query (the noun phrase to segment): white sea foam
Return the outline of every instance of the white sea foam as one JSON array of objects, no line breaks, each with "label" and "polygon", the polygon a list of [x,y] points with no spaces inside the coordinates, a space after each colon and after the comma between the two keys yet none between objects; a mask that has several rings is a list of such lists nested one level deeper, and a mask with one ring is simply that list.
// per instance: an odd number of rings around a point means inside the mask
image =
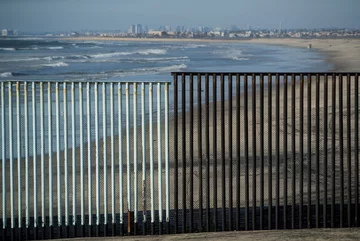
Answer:
[{"label": "white sea foam", "polygon": [[248,55],[244,54],[242,50],[236,49],[231,49],[228,51],[223,52],[225,53],[216,53],[222,55],[224,58],[236,61],[245,61],[249,60]]},{"label": "white sea foam", "polygon": [[61,46],[56,46],[52,47],[45,47],[45,49],[52,50],[56,50],[63,49],[63,47]]},{"label": "white sea foam", "polygon": [[47,64],[43,64],[40,66],[51,67],[65,67],[69,66],[69,64],[62,62],[56,62],[58,63]]},{"label": "white sea foam", "polygon": [[121,77],[128,76],[141,75],[154,74],[170,72],[179,71],[184,69],[187,68],[187,65],[183,64],[178,64],[180,65],[174,65],[161,67],[143,68],[134,69],[126,72],[122,72],[114,73],[115,74],[111,77]]},{"label": "white sea foam", "polygon": [[98,54],[90,55],[90,57],[97,58],[107,58],[119,56],[125,56],[137,54],[144,55],[162,55],[166,54],[167,51],[164,49],[146,49],[148,50],[143,50],[132,52],[120,52],[106,53],[102,53]]},{"label": "white sea foam", "polygon": [[16,51],[16,49],[14,48],[0,48],[0,50],[7,51]]},{"label": "white sea foam", "polygon": [[3,72],[5,73],[0,73],[0,78],[3,78],[12,77],[12,73],[10,72]]},{"label": "white sea foam", "polygon": [[168,52],[164,49],[147,49],[149,50],[144,50],[136,52],[135,52],[136,54],[147,55],[151,54],[158,55],[163,55],[167,53]]},{"label": "white sea foam", "polygon": [[37,61],[41,59],[39,58],[26,58],[22,59],[0,59],[0,62],[20,62],[27,61],[25,62],[30,61]]}]

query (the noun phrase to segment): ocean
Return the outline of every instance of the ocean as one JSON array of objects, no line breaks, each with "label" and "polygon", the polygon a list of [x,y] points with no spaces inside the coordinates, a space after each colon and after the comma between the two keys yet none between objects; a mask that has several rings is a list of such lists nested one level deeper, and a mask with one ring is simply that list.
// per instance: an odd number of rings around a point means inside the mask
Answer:
[{"label": "ocean", "polygon": [[[174,71],[257,72],[268,72],[327,71],[332,67],[325,60],[325,56],[313,50],[269,45],[230,43],[150,42],[87,41],[63,41],[51,39],[29,38],[0,40],[0,81],[13,80],[80,81],[170,81],[174,78],[169,74]],[[65,149],[64,138],[63,99],[60,98],[60,110],[61,114],[60,123],[60,150]],[[78,125],[80,117],[79,102],[79,92],[75,91],[75,113],[76,125]],[[8,91],[5,91],[5,126],[9,127],[9,114]],[[55,96],[53,96],[52,105],[52,135],[56,134],[55,123],[56,116]],[[173,88],[169,88],[169,113],[171,119],[174,108]],[[21,99],[20,108],[20,126],[24,128],[25,109],[23,99]],[[48,122],[49,113],[47,108],[44,107],[45,129],[49,129]],[[33,131],[29,131],[30,156],[33,152]],[[41,143],[40,121],[37,121],[37,143]],[[91,110],[95,108],[94,97],[94,89],[91,88]],[[41,119],[39,105],[36,105],[36,121]],[[33,113],[28,111],[29,126],[33,125]],[[197,87],[194,86],[194,104],[197,105]],[[12,132],[15,141],[18,131],[15,124]],[[70,124],[67,133],[67,138],[72,139]],[[109,102],[110,92],[108,87],[106,91],[107,104]],[[115,124],[114,134],[119,135],[119,128]],[[149,106],[149,97],[145,96],[145,106]],[[68,120],[72,119],[70,108],[67,112]],[[96,128],[94,120],[91,124],[92,133]],[[126,124],[126,116],[122,116],[123,128]],[[161,107],[163,115],[164,109],[164,98],[162,98]],[[21,139],[25,138],[25,131],[20,131]],[[45,147],[45,154],[48,153],[48,144],[46,140]],[[98,128],[103,130],[103,122],[100,121]],[[146,107],[146,121],[148,122],[149,113]],[[190,106],[186,101],[185,111],[189,110]],[[133,115],[133,105],[130,109],[131,121]],[[110,134],[110,124],[107,123],[107,133]],[[102,97],[99,97],[99,106],[102,107]],[[47,130],[44,135],[45,140],[49,138]],[[79,138],[76,138],[76,146],[80,145]],[[44,105],[48,107],[48,101],[45,97]],[[95,119],[95,114],[92,110],[91,119]],[[189,98],[190,91],[186,91],[186,98]],[[95,140],[95,136],[93,132],[90,139]],[[37,98],[40,98],[40,92],[36,91]],[[115,105],[115,116],[119,114]],[[211,101],[212,87],[209,88]],[[101,93],[102,85],[99,85],[99,93]],[[125,103],[125,95],[123,95],[122,103]],[[141,117],[136,125],[141,125]],[[79,137],[79,129],[74,133]],[[220,92],[216,97],[220,101]],[[70,140],[68,144],[69,149],[72,144]],[[102,130],[98,137],[103,137]],[[228,99],[227,90],[224,97]],[[158,86],[154,86],[154,94]],[[102,119],[102,111],[98,118]],[[88,100],[83,96],[84,103]],[[130,86],[130,96],[133,90]],[[52,150],[55,150],[54,140]],[[205,100],[202,95],[202,104]],[[138,108],[139,115],[142,109]],[[156,96],[152,99],[156,102]],[[68,95],[69,104],[71,99]],[[152,121],[156,122],[155,116]],[[15,159],[18,154],[14,153]],[[130,127],[135,124],[131,122]],[[15,110],[13,105],[13,115]],[[183,111],[180,107],[179,112]]]},{"label": "ocean", "polygon": [[109,80],[130,81],[142,81],[171,80],[170,71],[206,71],[229,72],[289,72],[326,71],[333,67],[323,59],[326,57],[312,49],[266,45],[242,43],[210,43],[172,42],[135,42],[105,41],[66,41],[43,38],[12,38],[0,40],[0,80],[44,80],[105,81]]}]

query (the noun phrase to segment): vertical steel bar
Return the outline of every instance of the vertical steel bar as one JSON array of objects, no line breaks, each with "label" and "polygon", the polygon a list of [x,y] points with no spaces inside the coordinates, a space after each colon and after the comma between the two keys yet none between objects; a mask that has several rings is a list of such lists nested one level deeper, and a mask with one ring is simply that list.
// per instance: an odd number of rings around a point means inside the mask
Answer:
[{"label": "vertical steel bar", "polygon": [[280,191],[280,91],[279,74],[276,74],[276,125],[276,132],[275,130],[276,136],[276,144],[275,142],[276,150],[276,198],[275,223],[275,228],[279,230],[279,217]]},{"label": "vertical steel bar", "polygon": [[157,86],[157,131],[158,137],[157,135],[158,143],[158,195],[159,201],[158,205],[159,211],[159,233],[162,234],[163,211],[163,201],[162,188],[163,190],[162,183],[162,136],[161,115],[161,83],[158,83]]},{"label": "vertical steel bar", "polygon": [[123,170],[123,145],[122,116],[122,87],[121,83],[118,83],[118,120],[119,138],[118,136],[119,144],[119,172],[119,203],[120,221],[119,219],[120,225],[120,233],[122,236],[123,228],[123,216],[124,210],[123,183],[123,177],[124,179]]},{"label": "vertical steel bar", "polygon": [[116,206],[115,208],[116,200],[115,179],[115,144],[114,131],[115,133],[114,126],[114,85],[112,82],[110,85],[110,130],[111,140],[110,144],[111,148],[111,198],[112,222],[112,235],[115,236],[116,228]]},{"label": "vertical steel bar", "polygon": [[343,228],[344,224],[344,174],[344,170],[343,155],[344,157],[343,148],[343,77],[340,73],[339,78],[339,128],[339,155],[340,175],[340,228]]},{"label": "vertical steel bar", "polygon": [[260,229],[263,230],[264,228],[264,77],[262,73],[260,76]]},{"label": "vertical steel bar", "polygon": [[332,157],[331,164],[331,228],[335,228],[335,164],[336,156],[335,158],[336,148],[335,144],[336,142],[336,91],[336,78],[335,74],[333,74],[332,79],[332,117],[331,138],[331,152],[332,150],[331,159]]},{"label": "vertical steel bar", "polygon": [[[73,207],[73,218],[72,222],[74,227],[75,227],[77,222],[76,218],[77,214],[77,200],[76,202],[77,196],[77,175],[76,154],[76,126],[75,101],[76,103],[75,96],[75,85],[73,82],[71,85],[71,122],[72,130],[71,128],[72,134],[71,132],[72,140],[72,177],[73,181],[72,179]],[[68,167],[68,162],[65,158],[66,165],[65,166],[65,171],[66,175],[65,179],[68,180],[67,175],[68,177]],[[81,184],[81,193],[80,198],[81,198],[80,202],[82,207],[83,191],[83,184]],[[66,93],[64,93],[64,108],[66,108],[67,102]],[[82,172],[80,180],[82,183],[83,174]],[[79,103],[81,98],[82,97],[79,97]],[[66,83],[64,83],[64,88],[66,85]],[[81,114],[83,112],[80,112],[80,116]],[[81,218],[82,220],[82,216],[81,214]],[[64,131],[67,132],[67,130]],[[79,151],[82,152],[82,150]],[[82,165],[81,162],[80,165]]]},{"label": "vertical steel bar", "polygon": [[170,169],[169,162],[170,162],[169,157],[169,85],[167,82],[165,85],[165,97],[164,95],[165,101],[165,173],[166,193],[166,212],[167,232],[169,235],[170,231],[170,195],[171,197],[170,188],[170,172],[169,167]]},{"label": "vertical steel bar", "polygon": [[311,80],[311,76],[310,73],[307,77],[308,82],[307,89],[307,106],[308,110],[307,117],[307,157],[308,157],[307,164],[308,171],[307,180],[307,224],[308,228],[311,228],[311,214],[312,216],[311,207],[311,153],[312,155],[311,148],[311,136],[312,132],[311,127],[311,108],[312,110],[311,101],[311,84],[312,86]]},{"label": "vertical steel bar", "polygon": [[216,125],[217,119],[217,112],[216,107],[217,97],[216,92],[217,94],[217,78],[216,74],[213,74],[213,194],[213,214],[214,212],[213,219],[214,230],[216,233],[217,229],[217,182],[218,184],[217,175],[217,123]]},{"label": "vertical steel bar", "polygon": [[132,197],[131,190],[132,192],[131,183],[131,171],[130,152],[130,114],[129,91],[129,83],[126,83],[126,139],[127,167],[127,193],[128,201],[127,199],[128,205],[128,211],[129,213],[132,209]]},{"label": "vertical steel bar", "polygon": [[17,118],[17,149],[18,169],[18,181],[17,179],[18,185],[18,227],[21,231],[22,225],[22,205],[23,207],[22,200],[22,165],[21,146],[22,143],[21,138],[20,113],[20,84],[18,81],[16,84],[16,92],[17,112],[16,114]]},{"label": "vertical steel bar", "polygon": [[[62,227],[62,188],[61,177],[62,175],[61,170],[60,149],[60,119],[59,114],[60,110],[59,95],[59,84],[57,81],[56,86],[56,136],[57,166],[57,197],[58,203],[57,201],[58,208],[57,206],[58,214],[58,219],[57,221],[58,227]],[[65,190],[67,190],[67,180],[65,180]],[[61,231],[60,230],[58,236],[60,239],[61,235]]]},{"label": "vertical steel bar", "polygon": [[[240,76],[238,73],[236,76],[236,230],[240,230]],[[232,125],[232,120],[231,123]]]},{"label": "vertical steel bar", "polygon": [[41,156],[41,218],[41,226],[43,230],[45,226],[45,175],[45,142],[44,140],[45,136],[44,131],[45,133],[44,120],[44,93],[43,84],[41,81],[40,86],[40,136]]},{"label": "vertical steel bar", "polygon": [[233,179],[232,168],[233,170],[232,159],[232,154],[233,156],[232,149],[232,142],[233,144],[232,135],[232,127],[233,123],[232,116],[232,76],[233,75],[229,74],[228,79],[228,131],[229,133],[228,138],[228,142],[229,162],[229,168],[228,166],[229,174],[228,172],[229,178],[228,176],[229,184],[229,231],[233,230],[233,226],[232,216],[233,210],[232,212],[233,202],[233,185],[232,183]]},{"label": "vertical steel bar", "polygon": [[248,78],[246,74],[244,76],[244,140],[245,144],[244,142],[245,166],[245,230],[249,230],[249,161],[248,132]]},{"label": "vertical steel bar", "polygon": [[[83,86],[81,82],[79,84],[79,126],[80,156],[80,184],[81,188],[80,192],[81,192],[80,196],[81,202],[81,229],[83,230],[85,223],[85,190],[84,165],[84,143],[83,138],[84,140],[83,119],[83,113],[84,115],[83,106]],[[74,94],[74,103],[75,101],[75,93]],[[73,118],[76,118],[75,114]],[[75,88],[74,87],[74,92],[75,92]]]},{"label": "vertical steel bar", "polygon": [[[73,183],[72,189],[73,197],[72,195],[73,207],[73,217],[72,224],[75,228],[76,224],[76,204],[77,206],[76,198],[77,194],[76,187],[76,147],[76,130],[75,117],[76,119],[75,112],[75,85],[76,84],[72,83],[71,88],[71,107],[72,137],[72,185]],[[64,151],[65,173],[65,182],[68,183],[68,166],[67,145],[68,147],[67,140],[68,136],[67,135],[67,129],[68,131],[67,122],[67,96],[66,83],[64,83],[64,147],[65,145]],[[66,184],[65,196],[66,204],[65,210],[66,208],[66,213],[68,213],[68,194],[69,190]],[[81,184],[81,204],[82,212],[81,218],[83,223],[83,182]],[[66,226],[70,225],[68,219],[68,214],[66,214]],[[82,151],[83,151],[81,146],[80,150],[80,154],[82,157]],[[83,178],[83,173],[81,173],[81,182],[82,182]]]},{"label": "vertical steel bar", "polygon": [[288,216],[287,212],[288,204],[288,164],[287,139],[287,133],[288,135],[287,126],[287,115],[288,117],[287,108],[287,95],[288,97],[287,82],[287,76],[285,73],[283,81],[284,96],[283,105],[283,140],[284,170],[284,181],[283,179],[284,185],[284,204],[283,208],[284,228],[285,230],[287,227],[287,220]]},{"label": "vertical steel bar", "polygon": [[316,158],[315,156],[316,162],[316,201],[315,205],[316,209],[316,228],[319,228],[320,220],[319,205],[320,207],[320,180],[319,176],[320,172],[319,166],[320,160],[320,152],[319,154],[320,148],[319,149],[320,143],[320,119],[319,115],[320,95],[320,78],[318,74],[316,76],[316,148]]},{"label": "vertical steel bar", "polygon": [[8,84],[8,88],[9,94],[8,92],[9,100],[8,98],[9,104],[9,125],[8,129],[9,133],[9,153],[10,173],[10,205],[11,211],[10,209],[11,221],[11,227],[12,231],[10,232],[13,232],[15,227],[15,208],[14,203],[15,205],[14,188],[14,167],[13,146],[13,127],[12,118],[13,120],[12,106],[13,102],[12,97],[12,84],[10,81]]},{"label": "vertical steel bar", "polygon": [[37,235],[38,221],[38,193],[37,186],[38,188],[37,179],[38,179],[37,168],[37,128],[36,103],[36,86],[35,82],[32,82],[32,114],[33,118],[32,121],[33,127],[32,125],[33,143],[33,180],[34,184],[33,195],[34,204],[33,202],[34,208],[34,228],[35,228],[34,232],[34,236],[38,236]]},{"label": "vertical steel bar", "polygon": [[138,168],[137,148],[138,146],[137,137],[137,85],[135,82],[133,85],[133,124],[134,122],[133,131],[133,136],[134,140],[133,144],[134,150],[133,156],[134,155],[133,159],[134,161],[134,205],[134,229],[135,227],[134,232],[135,235],[137,231],[136,229],[137,225],[138,207]]},{"label": "vertical steel bar", "polygon": [[[65,174],[64,179],[66,183],[68,179],[68,151],[67,136],[67,132],[68,128],[67,123],[67,88],[66,83],[63,84],[64,106],[64,110],[63,114],[64,122],[64,152]],[[51,195],[49,192],[49,199],[51,198],[52,201],[52,189],[53,181],[51,175],[52,171],[52,167],[51,152],[51,144],[52,146],[51,139],[51,134],[52,136],[51,129],[52,124],[51,126],[52,121],[50,116],[52,115],[51,110],[52,103],[51,92],[51,84],[49,81],[48,86],[48,106],[49,112],[48,110],[49,118],[49,186],[51,190]],[[69,215],[68,210],[69,207],[67,206],[68,202],[68,190],[64,190],[65,194],[65,206],[66,204],[65,211],[65,225],[68,226],[69,224]],[[53,203],[49,201],[49,209],[52,208]],[[75,211],[72,216],[75,217]],[[52,215],[52,210],[51,211],[51,217]],[[51,169],[50,167],[51,164]],[[51,181],[50,179],[51,176]],[[51,222],[52,224],[52,219]]]},{"label": "vertical steel bar", "polygon": [[296,147],[295,138],[296,132],[296,128],[295,117],[296,119],[295,112],[296,105],[295,102],[296,94],[295,89],[296,87],[295,76],[296,75],[292,74],[292,95],[291,100],[292,98],[292,105],[291,103],[292,109],[292,125],[291,123],[292,131],[291,137],[292,149],[292,199],[292,229],[295,229],[295,220],[296,194]]},{"label": "vertical steel bar", "polygon": [[[64,107],[63,111],[64,125],[64,132],[63,130],[64,136],[64,153],[65,173],[64,179],[66,183],[68,179],[68,150],[68,137],[67,130],[68,132],[67,115],[67,85],[65,82],[63,85],[63,103]],[[73,224],[75,227],[75,219],[76,215],[75,204],[74,200],[76,200],[76,196],[73,196]],[[66,202],[65,213],[66,211],[65,220],[66,226],[68,226],[69,220],[68,210],[67,201]],[[51,105],[51,90],[48,94],[49,100],[49,105]],[[68,200],[68,190],[64,190],[65,194],[65,199]],[[51,123],[49,123],[49,128],[51,128]],[[52,84],[50,83],[49,82],[48,87]],[[73,186],[75,182],[73,180]],[[53,205],[49,203],[49,205],[51,205],[52,206]],[[74,148],[72,151],[74,152]],[[51,138],[50,135],[49,138]]]},{"label": "vertical steel bar", "polygon": [[355,226],[359,226],[359,173],[359,99],[359,77],[356,73],[354,82],[355,86],[354,90],[355,94],[355,101],[354,99],[355,105],[355,117],[354,121],[355,129],[354,127],[355,137],[354,135],[355,141],[354,140],[355,149],[355,154],[354,152],[355,158],[355,194],[354,192],[355,198],[355,211],[354,209],[355,215]]},{"label": "vertical steel bar", "polygon": [[146,126],[145,105],[145,85],[144,81],[141,85],[141,112],[142,132],[142,194],[143,204],[142,202],[143,208],[143,234],[146,234],[146,220],[147,222],[146,213],[146,185],[146,155],[147,157],[146,148]]},{"label": "vertical steel bar", "polygon": [[174,131],[174,160],[175,164],[174,169],[174,220],[175,218],[174,227],[174,233],[176,234],[178,231],[178,214],[179,216],[178,209],[178,78],[177,74],[174,74]]},{"label": "vertical steel bar", "polygon": [[[49,164],[49,205],[49,218],[50,234],[52,234],[53,222],[54,217],[53,216],[53,175],[50,175],[53,171],[52,149],[52,101],[53,103],[52,95],[51,84],[49,81],[48,86],[48,143],[49,161],[48,159]],[[65,116],[66,118],[66,109],[64,109]]]},{"label": "vertical steel bar", "polygon": [[[63,85],[63,103],[64,107],[63,111],[64,125],[64,132],[63,130],[64,136],[64,163],[65,168],[64,179],[66,183],[68,179],[68,135],[67,130],[68,132],[67,113],[67,85],[65,82]],[[65,223],[67,227],[69,224],[68,205],[68,201],[66,201],[66,205],[65,210],[66,213],[65,218]],[[75,219],[76,215],[75,204],[74,200],[76,200],[76,196],[73,196],[73,223],[74,227],[75,225]],[[66,190],[64,190],[65,194],[65,200],[68,200],[68,194],[69,190],[67,190],[67,186],[66,185]],[[49,104],[51,104],[51,100],[49,100]],[[75,182],[73,180],[73,186]],[[74,149],[71,151],[74,152]],[[51,97],[51,93],[50,91],[50,95]],[[49,124],[50,128],[51,124]],[[74,195],[75,191],[73,194]]]},{"label": "vertical steel bar", "polygon": [[206,74],[205,79],[205,120],[206,124],[205,129],[205,136],[206,156],[206,207],[206,227],[207,232],[210,232],[210,184],[210,133],[210,127],[209,120],[210,122],[209,109],[209,76],[210,75]]},{"label": "vertical steel bar", "polygon": [[198,165],[199,181],[199,225],[199,231],[203,231],[203,189],[202,170],[203,166],[202,153],[202,114],[201,91],[202,93],[201,84],[201,76],[202,75],[198,74],[197,79],[197,90],[198,118],[198,127],[197,125],[198,131],[198,155],[199,161]]},{"label": "vertical steel bar", "polygon": [[100,157],[99,128],[99,117],[98,88],[98,83],[94,83],[94,91],[95,111],[94,109],[95,115],[95,155],[96,175],[96,227],[96,235],[99,236],[100,215]]},{"label": "vertical steel bar", "polygon": [[[25,163],[25,221],[26,235],[26,239],[29,239],[28,235],[29,233],[28,231],[30,227],[30,207],[29,186],[29,139],[28,114],[28,91],[27,82],[25,82],[24,85],[24,135]],[[2,125],[4,129],[3,130],[5,129],[5,125]],[[2,95],[3,97],[3,92]]]},{"label": "vertical steel bar", "polygon": [[273,173],[272,166],[272,124],[273,126],[272,119],[272,76],[270,73],[268,76],[268,129],[268,229],[271,230],[272,228],[272,203],[273,199],[272,194],[272,185],[273,183],[272,174]]},{"label": "vertical steel bar", "polygon": [[[86,100],[87,108],[87,112],[86,110],[87,116],[87,143],[88,151],[87,149],[88,161],[88,207],[89,223],[88,221],[89,226],[89,230],[91,230],[92,224],[92,173],[92,157],[91,132],[91,109],[90,88],[90,84],[88,81],[87,86],[86,92],[86,96],[87,102]],[[90,237],[91,236],[91,232],[89,232]]]},{"label": "vertical steel bar", "polygon": [[[6,182],[7,184],[6,171],[6,162],[4,161],[6,158],[6,148],[5,141],[6,136],[5,115],[5,107],[4,109],[5,103],[5,91],[4,82],[1,82],[1,107],[2,105],[1,112],[1,124],[3,128],[2,129],[1,139],[2,145],[1,144],[2,150],[2,201],[2,217],[3,223],[2,221],[3,234],[5,235],[7,223],[7,222],[3,220],[7,220],[7,212],[6,214],[7,207],[7,203],[6,199],[7,195]],[[29,212],[29,208],[27,208],[27,212]],[[27,203],[28,205],[28,201],[27,199]],[[27,94],[26,97],[27,99]]]},{"label": "vertical steel bar", "polygon": [[323,164],[323,179],[324,177],[323,186],[323,227],[326,228],[327,226],[327,192],[328,172],[328,159],[327,161],[328,155],[328,144],[327,146],[328,138],[328,87],[328,76],[329,75],[325,74],[324,79],[324,117],[323,115],[324,121],[324,143],[323,151],[324,149]]},{"label": "vertical steel bar", "polygon": [[256,76],[254,73],[252,76],[252,229],[255,230],[256,228],[256,193],[257,195],[256,189],[257,189],[256,185],[257,165],[256,141]]},{"label": "vertical steel bar", "polygon": [[352,206],[351,191],[351,186],[352,188],[351,181],[351,150],[351,99],[351,78],[349,73],[347,76],[347,128],[347,179],[347,226],[350,227],[352,226],[352,221],[351,223],[352,217],[352,211],[351,204]]},{"label": "vertical steel bar", "polygon": [[185,233],[186,231],[186,88],[186,78],[184,74],[182,76],[182,232]]},{"label": "vertical steel bar", "polygon": [[151,232],[152,236],[154,234],[155,214],[155,189],[154,170],[154,166],[153,139],[153,90],[152,83],[150,83],[149,86],[149,137],[150,157],[149,155],[150,163],[150,182],[151,202]]},{"label": "vertical steel bar", "polygon": [[299,195],[300,193],[299,202],[299,228],[303,228],[303,206],[304,192],[303,188],[304,178],[304,130],[304,78],[303,74],[300,74],[300,101],[299,105],[300,109],[300,124],[299,122],[300,128],[299,138],[300,164],[300,168]]},{"label": "vertical steel bar", "polygon": [[194,106],[193,101],[194,103],[193,92],[194,92],[193,85],[193,76],[194,75],[190,74],[190,100],[189,98],[190,104],[190,117],[189,134],[190,136],[189,141],[190,141],[189,145],[190,165],[190,175],[189,179],[190,183],[189,192],[190,197],[189,198],[190,205],[189,210],[189,232],[192,233],[193,231],[193,205],[194,195],[193,191],[194,187],[194,177],[193,179],[194,171],[194,159],[193,161],[194,156],[193,152],[194,138]]},{"label": "vertical steel bar", "polygon": [[106,236],[106,233],[108,221],[107,219],[108,215],[108,195],[107,191],[108,187],[107,174],[108,173],[107,166],[108,165],[107,160],[107,101],[106,84],[104,81],[102,88],[102,101],[103,107],[102,105],[103,125],[103,179],[104,195],[103,199],[104,203],[104,236]]},{"label": "vertical steel bar", "polygon": [[221,171],[222,175],[221,179],[222,191],[222,199],[221,197],[222,205],[222,230],[225,231],[226,229],[226,187],[225,178],[226,180],[225,174],[226,176],[225,169],[225,102],[224,104],[225,100],[224,79],[224,74],[221,74],[220,85],[221,105]]}]

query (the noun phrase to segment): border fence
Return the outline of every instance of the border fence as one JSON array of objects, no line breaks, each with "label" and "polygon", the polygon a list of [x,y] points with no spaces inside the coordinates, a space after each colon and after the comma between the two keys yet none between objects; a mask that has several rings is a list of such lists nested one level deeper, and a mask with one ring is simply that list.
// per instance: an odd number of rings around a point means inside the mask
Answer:
[{"label": "border fence", "polygon": [[1,199],[0,236],[2,240],[161,234],[245,230],[354,227],[359,225],[359,73],[214,73],[182,72],[172,74],[174,80],[167,82],[71,82],[15,81],[0,82],[0,139]]}]

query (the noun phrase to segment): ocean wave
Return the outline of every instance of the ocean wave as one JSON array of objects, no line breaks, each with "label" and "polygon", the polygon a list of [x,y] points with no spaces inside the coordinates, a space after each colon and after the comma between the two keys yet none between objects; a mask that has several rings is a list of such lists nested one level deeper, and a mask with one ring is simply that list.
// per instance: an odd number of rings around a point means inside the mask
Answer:
[{"label": "ocean wave", "polygon": [[236,61],[246,61],[250,59],[248,57],[251,55],[244,54],[242,50],[236,49],[229,49],[228,51],[222,52],[216,52],[217,55],[221,55],[223,58]]},{"label": "ocean wave", "polygon": [[21,62],[34,61],[38,61],[42,59],[40,58],[26,58],[22,59],[0,59],[0,62]]},{"label": "ocean wave", "polygon": [[152,54],[157,55],[163,55],[167,53],[168,52],[164,49],[149,49],[147,50],[146,50],[135,52],[135,54],[148,55]]},{"label": "ocean wave", "polygon": [[106,53],[102,53],[98,54],[90,55],[90,57],[97,58],[107,58],[119,56],[136,55],[134,54],[145,55],[163,55],[167,53],[168,52],[164,49],[146,49],[148,50],[143,50],[131,52],[118,52]]},{"label": "ocean wave", "polygon": [[0,78],[5,78],[12,77],[13,76],[11,72],[3,72],[5,73],[0,73]]},{"label": "ocean wave", "polygon": [[65,48],[61,46],[55,46],[53,47],[45,47],[45,49],[52,50],[57,50]]},{"label": "ocean wave", "polygon": [[249,58],[237,57],[232,57],[229,59],[237,61],[245,61],[249,60]]},{"label": "ocean wave", "polygon": [[37,50],[40,48],[36,47],[28,47],[24,48],[19,48],[19,50]]},{"label": "ocean wave", "polygon": [[156,74],[165,73],[183,70],[183,69],[187,68],[187,65],[183,64],[178,64],[180,65],[174,65],[161,67],[141,68],[128,70],[120,71],[113,71],[96,73],[92,74],[75,72],[70,72],[65,74],[66,77],[71,79],[76,78],[85,78],[88,80],[96,80],[113,78],[120,77],[124,77],[142,75]]},{"label": "ocean wave", "polygon": [[89,59],[90,57],[86,55],[71,55],[67,56],[49,56],[42,58],[45,60],[49,61],[56,60],[67,59],[71,60],[84,59]]},{"label": "ocean wave", "polygon": [[130,62],[163,62],[175,62],[188,61],[189,59],[189,57],[187,56],[182,56],[178,57],[167,57],[149,58],[137,58],[129,59]]},{"label": "ocean wave", "polygon": [[58,63],[46,64],[42,64],[39,66],[52,67],[65,67],[69,66],[69,64],[62,62],[56,62]]},{"label": "ocean wave", "polygon": [[16,49],[14,48],[0,48],[0,50],[7,51],[16,51]]}]

